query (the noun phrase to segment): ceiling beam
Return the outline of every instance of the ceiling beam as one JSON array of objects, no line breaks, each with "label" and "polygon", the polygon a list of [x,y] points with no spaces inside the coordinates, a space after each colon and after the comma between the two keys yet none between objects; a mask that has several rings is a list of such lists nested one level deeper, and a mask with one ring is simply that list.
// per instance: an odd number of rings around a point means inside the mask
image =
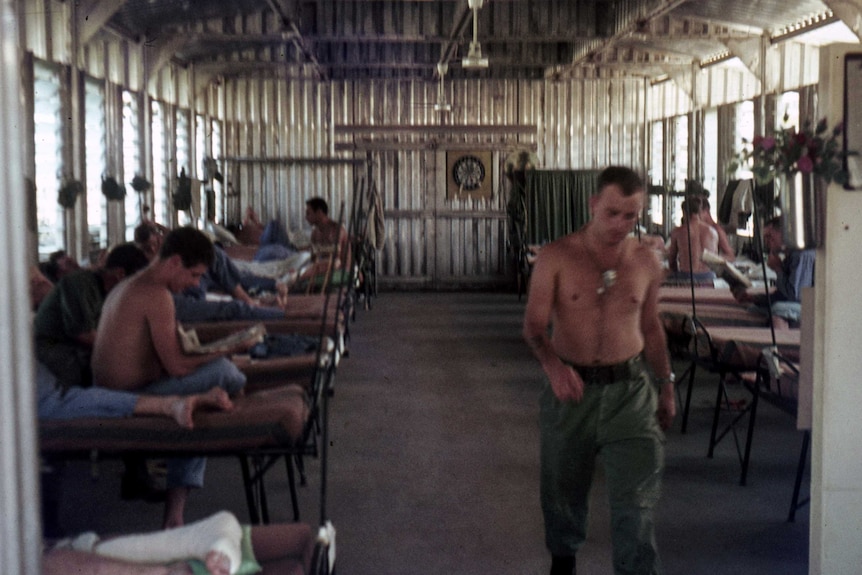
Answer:
[{"label": "ceiling beam", "polygon": [[446,134],[454,132],[461,134],[472,133],[489,135],[494,134],[498,135],[503,134],[537,134],[537,126],[533,124],[509,124],[487,125],[416,125],[412,124],[378,125],[358,124],[354,125],[334,125],[334,134],[350,134],[354,135],[363,134],[369,135],[374,134]]},{"label": "ceiling beam", "polygon": [[290,35],[289,40],[294,46],[311,64],[320,78],[325,80],[327,75],[313,51],[306,47],[301,33],[293,20],[289,18],[285,12],[276,0],[267,0],[267,3],[280,20],[284,31]]},{"label": "ceiling beam", "polygon": [[642,41],[669,40],[692,40],[701,39],[718,40],[743,39],[762,36],[763,29],[751,26],[734,26],[697,18],[679,18],[669,14],[663,17],[654,19],[638,27],[629,37],[635,40]]},{"label": "ceiling beam", "polygon": [[610,48],[619,41],[640,31],[653,20],[661,17],[668,13],[688,0],[660,0],[656,7],[632,19],[624,24],[610,36],[596,39],[586,42],[584,46],[576,51],[571,64],[559,72],[565,72],[566,68],[573,69],[582,65],[593,55]]},{"label": "ceiling beam", "polygon": [[841,19],[848,28],[862,41],[862,4],[857,0],[823,0],[824,4],[837,16]]},{"label": "ceiling beam", "polygon": [[[448,40],[441,45],[441,54],[437,66],[445,66],[447,67],[456,54],[466,29],[472,22],[472,12],[467,1],[463,0],[463,6],[456,13]],[[435,68],[434,75],[435,80],[439,77],[437,70]]]},{"label": "ceiling beam", "polygon": [[177,33],[172,35],[157,39],[149,40],[144,43],[144,48],[146,55],[148,64],[146,82],[152,78],[166,65],[174,58],[175,54],[187,45],[189,41],[189,36],[183,33]]},{"label": "ceiling beam", "polygon": [[761,38],[753,38],[746,40],[730,40],[725,43],[729,51],[733,56],[738,57],[749,71],[759,80],[763,81],[761,70]]},{"label": "ceiling beam", "polygon": [[126,0],[90,0],[89,2],[83,3],[76,9],[77,24],[77,28],[80,34],[79,41],[81,45],[87,44],[102,28],[118,10],[122,7]]}]

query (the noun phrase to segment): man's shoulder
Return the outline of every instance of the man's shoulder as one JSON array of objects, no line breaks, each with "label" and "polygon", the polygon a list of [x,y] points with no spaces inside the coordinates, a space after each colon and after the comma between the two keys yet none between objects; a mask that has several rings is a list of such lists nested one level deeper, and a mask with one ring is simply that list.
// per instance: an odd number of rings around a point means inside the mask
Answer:
[{"label": "man's shoulder", "polygon": [[582,252],[582,242],[580,232],[573,232],[548,243],[542,246],[538,251],[536,263],[541,262],[542,267],[558,267],[572,261],[572,259],[577,259]]},{"label": "man's shoulder", "polygon": [[141,277],[134,277],[126,281],[122,282],[112,290],[108,297],[118,300],[124,305],[130,306],[132,305],[144,307],[152,303],[161,301],[167,299],[172,301],[169,290],[164,286],[148,281]]},{"label": "man's shoulder", "polygon": [[709,223],[701,221],[700,224],[704,234],[717,239],[719,236],[717,229]]},{"label": "man's shoulder", "polygon": [[545,252],[559,255],[576,253],[580,251],[583,244],[582,242],[583,232],[577,231],[563,236],[543,246],[540,253]]},{"label": "man's shoulder", "polygon": [[654,248],[648,243],[638,241],[636,238],[628,238],[627,241],[634,244],[631,248],[631,259],[636,262],[650,269],[651,273],[661,270],[661,264]]}]

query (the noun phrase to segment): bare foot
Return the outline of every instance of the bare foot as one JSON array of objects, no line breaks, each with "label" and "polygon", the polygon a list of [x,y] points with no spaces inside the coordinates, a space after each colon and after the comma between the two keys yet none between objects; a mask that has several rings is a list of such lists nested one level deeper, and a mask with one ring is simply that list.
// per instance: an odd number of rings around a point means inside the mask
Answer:
[{"label": "bare foot", "polygon": [[193,429],[193,415],[196,409],[203,407],[207,407],[227,411],[233,409],[233,404],[226,391],[217,387],[201,394],[197,394],[179,398],[171,403],[171,414],[177,423],[182,427],[189,429]]},{"label": "bare foot", "polygon": [[197,407],[207,407],[225,411],[231,410],[234,406],[228,394],[223,388],[215,387],[204,393],[192,397],[197,399]]},{"label": "bare foot", "polygon": [[230,575],[230,560],[228,556],[221,552],[213,550],[206,554],[205,564],[211,575]]}]

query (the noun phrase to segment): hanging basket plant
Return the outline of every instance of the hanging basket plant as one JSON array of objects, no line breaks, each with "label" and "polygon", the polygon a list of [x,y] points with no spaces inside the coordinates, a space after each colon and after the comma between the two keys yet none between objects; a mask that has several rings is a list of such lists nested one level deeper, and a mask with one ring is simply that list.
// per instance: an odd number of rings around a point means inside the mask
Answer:
[{"label": "hanging basket plant", "polygon": [[75,206],[76,200],[79,194],[83,192],[84,188],[83,183],[78,180],[66,180],[58,191],[58,202],[63,208],[70,209]]},{"label": "hanging basket plant", "polygon": [[223,183],[223,176],[219,170],[217,161],[211,157],[206,157],[203,161],[203,180],[207,182],[214,179],[216,181]]},{"label": "hanging basket plant", "polygon": [[147,192],[151,187],[151,183],[146,179],[142,176],[136,174],[130,183],[132,189],[139,193]]},{"label": "hanging basket plant", "polygon": [[125,186],[118,183],[116,179],[111,176],[106,177],[102,175],[102,192],[108,200],[121,201],[125,198],[126,193]]},{"label": "hanging basket plant", "polygon": [[183,168],[178,178],[177,189],[172,193],[173,205],[177,211],[186,211],[190,210],[192,202],[191,179],[187,177],[184,168]]}]

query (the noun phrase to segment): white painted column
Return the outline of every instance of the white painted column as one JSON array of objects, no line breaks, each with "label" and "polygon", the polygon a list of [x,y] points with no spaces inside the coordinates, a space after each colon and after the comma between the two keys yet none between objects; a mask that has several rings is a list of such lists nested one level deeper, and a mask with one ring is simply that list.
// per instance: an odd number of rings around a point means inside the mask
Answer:
[{"label": "white painted column", "polygon": [[9,574],[38,575],[40,571],[41,530],[37,513],[39,496],[31,339],[27,270],[26,194],[22,166],[23,116],[21,100],[19,33],[17,11],[24,4],[11,0],[0,0],[0,158],[4,159],[0,174],[0,212],[3,216],[3,224],[0,228],[0,253],[4,254],[4,271],[0,275],[0,573]]},{"label": "white painted column", "polygon": [[[862,240],[862,191],[845,191],[841,186],[833,185],[828,188],[824,245],[817,253],[816,269],[813,424],[812,447],[812,487],[810,549],[810,574],[857,575],[862,567],[862,431],[862,302],[859,297],[862,286],[862,262],[859,257]],[[862,52],[859,45],[835,45],[822,48],[820,60],[819,114],[827,117],[830,127],[843,120],[844,102],[844,55],[848,52]],[[860,94],[850,97],[850,105],[862,105]]]}]

